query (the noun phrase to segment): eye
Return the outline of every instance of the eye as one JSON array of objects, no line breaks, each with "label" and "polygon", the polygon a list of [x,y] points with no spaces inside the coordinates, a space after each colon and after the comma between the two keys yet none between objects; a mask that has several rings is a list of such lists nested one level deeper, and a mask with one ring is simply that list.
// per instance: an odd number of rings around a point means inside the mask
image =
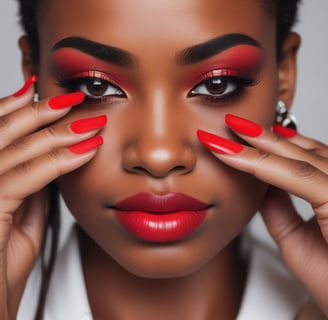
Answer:
[{"label": "eye", "polygon": [[69,79],[63,80],[59,80],[58,83],[59,86],[66,89],[70,92],[80,91],[85,93],[87,99],[97,100],[101,100],[106,98],[117,97],[121,97],[123,98],[127,96],[122,89],[112,83],[112,78],[101,72],[92,71],[88,71],[75,75]]},{"label": "eye", "polygon": [[204,80],[193,88],[189,94],[189,97],[197,96],[198,95],[203,96],[207,96],[219,98],[223,98],[234,93],[243,87],[252,85],[253,81],[248,79],[232,76],[213,76],[215,77],[210,77]]},{"label": "eye", "polygon": [[191,92],[190,94],[191,96],[198,95],[205,95],[220,96],[228,94],[232,92],[236,89],[237,86],[235,84],[228,81],[227,80],[220,77],[212,77],[205,80],[194,88]]},{"label": "eye", "polygon": [[85,93],[87,97],[93,99],[97,99],[106,97],[111,96],[121,97],[125,97],[125,94],[121,89],[107,81],[102,79],[96,78],[84,78],[86,79],[82,79],[76,80],[76,91],[81,91]]}]

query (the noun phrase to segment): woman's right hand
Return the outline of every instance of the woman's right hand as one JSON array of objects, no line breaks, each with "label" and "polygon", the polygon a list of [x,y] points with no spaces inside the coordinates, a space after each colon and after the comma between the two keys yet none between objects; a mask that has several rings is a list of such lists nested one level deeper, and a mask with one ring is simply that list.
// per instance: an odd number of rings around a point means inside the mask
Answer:
[{"label": "woman's right hand", "polygon": [[36,77],[31,77],[21,90],[12,96],[0,99],[0,319],[15,319],[26,282],[40,249],[47,219],[48,207],[48,196],[46,187],[52,180],[81,166],[86,163],[94,157],[98,146],[102,144],[102,138],[95,135],[106,124],[106,116],[102,116],[79,120],[69,123],[63,121],[55,123],[68,113],[71,108],[82,103],[85,97],[83,93],[72,93],[36,102],[32,102],[34,91],[33,87]]}]

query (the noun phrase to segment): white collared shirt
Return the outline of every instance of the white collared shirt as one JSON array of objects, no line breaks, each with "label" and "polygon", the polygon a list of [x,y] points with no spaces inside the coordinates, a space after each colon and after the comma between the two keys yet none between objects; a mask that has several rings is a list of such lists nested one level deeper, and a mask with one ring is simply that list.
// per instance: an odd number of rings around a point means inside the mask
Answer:
[{"label": "white collared shirt", "polygon": [[[293,320],[308,296],[298,282],[288,272],[280,260],[276,251],[269,248],[256,240],[252,239],[251,242],[249,272],[242,304],[237,320]],[[81,264],[76,229],[72,228],[69,237],[58,255],[51,282],[47,299],[44,320],[92,320],[92,315],[87,296]],[[28,281],[20,307],[17,320],[33,320],[38,297],[38,290],[40,282],[40,263],[37,263]]]}]

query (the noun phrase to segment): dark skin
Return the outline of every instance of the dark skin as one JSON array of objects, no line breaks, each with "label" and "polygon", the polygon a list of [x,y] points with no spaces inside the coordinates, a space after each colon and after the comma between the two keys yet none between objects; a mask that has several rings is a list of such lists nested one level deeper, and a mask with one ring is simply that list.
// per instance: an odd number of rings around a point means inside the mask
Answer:
[{"label": "dark skin", "polygon": [[[95,319],[211,319],[215,318],[234,319],[238,312],[245,282],[245,263],[239,259],[239,247],[236,238],[262,203],[265,220],[276,239],[281,239],[281,227],[272,215],[276,192],[268,192],[267,182],[311,200],[298,179],[289,184],[278,173],[289,169],[283,160],[270,163],[276,174],[270,175],[267,162],[263,160],[264,171],[254,175],[254,161],[261,156],[258,147],[282,157],[303,159],[305,153],[293,148],[288,152],[291,142],[279,142],[274,150],[272,142],[276,139],[271,131],[265,131],[258,142],[230,131],[224,123],[225,114],[230,113],[249,118],[269,130],[274,120],[275,106],[280,98],[290,107],[293,99],[295,82],[295,59],[300,37],[291,33],[283,45],[284,59],[278,64],[276,60],[275,22],[256,1],[190,0],[181,2],[137,1],[104,1],[50,0],[42,5],[39,18],[41,58],[38,66],[31,65],[29,45],[26,38],[21,38],[20,45],[24,54],[23,65],[26,77],[37,71],[39,77],[38,90],[42,99],[37,105],[31,105],[32,88],[18,98],[9,97],[2,101],[2,114],[17,119],[10,122],[16,135],[7,140],[18,140],[29,134],[34,148],[29,155],[18,154],[19,164],[28,162],[27,170],[14,170],[9,164],[0,177],[0,186],[5,183],[8,194],[0,196],[4,201],[2,249],[15,251],[14,262],[3,253],[0,260],[3,280],[1,284],[0,309],[12,320],[15,316],[24,285],[40,247],[46,214],[45,192],[35,193],[57,177],[64,198],[81,229],[79,233],[82,262],[90,304]],[[138,192],[148,192],[160,195],[179,191],[211,205],[205,220],[195,232],[179,241],[158,244],[142,241],[127,232],[115,218],[110,206]],[[82,106],[54,111],[49,109],[49,97],[81,90],[88,95],[100,93],[82,84],[63,88],[58,86],[58,71],[63,78],[62,64],[54,58],[54,52],[59,53],[58,42],[69,37],[79,37],[129,53],[128,59],[108,62],[87,52],[88,70],[84,62],[81,71],[111,71],[116,89],[107,86],[104,93],[114,95],[97,101],[85,100]],[[202,84],[204,74],[221,72],[229,67],[222,60],[222,51],[181,64],[181,52],[216,38],[237,33],[253,40],[232,45],[247,45],[259,63],[247,62],[253,69],[242,72],[253,78],[252,85],[233,95],[241,87],[230,79],[222,92],[209,92]],[[223,156],[209,151],[196,137],[198,128],[238,141],[244,139],[256,148],[236,156]],[[99,115],[108,116],[108,125],[80,134],[73,134],[70,125],[72,121]],[[288,258],[291,249],[283,248],[288,263],[309,288],[324,310],[326,303],[323,294],[296,261]],[[74,154],[67,147],[99,134],[103,136],[104,145],[81,154]],[[303,147],[313,146],[315,142],[297,136],[294,143]],[[305,158],[326,173],[326,163]],[[12,148],[6,153],[2,150],[2,159],[12,158],[16,149]],[[35,206],[38,210],[18,206],[33,193],[26,203]],[[315,239],[319,253],[324,243],[323,238]],[[312,182],[322,186],[328,180],[323,177]],[[217,99],[210,102],[205,96],[215,95]],[[320,264],[325,265],[326,253],[321,256]],[[15,228],[10,223],[10,218],[15,215]],[[71,69],[77,59],[68,60],[66,55]],[[50,129],[37,129],[51,123]],[[81,54],[80,49],[74,48],[74,54]],[[31,120],[14,124],[27,117]],[[30,183],[17,185],[17,180]],[[327,148],[320,145],[325,154]],[[74,16],[77,7],[80,13]],[[22,108],[21,113],[13,111]]]}]

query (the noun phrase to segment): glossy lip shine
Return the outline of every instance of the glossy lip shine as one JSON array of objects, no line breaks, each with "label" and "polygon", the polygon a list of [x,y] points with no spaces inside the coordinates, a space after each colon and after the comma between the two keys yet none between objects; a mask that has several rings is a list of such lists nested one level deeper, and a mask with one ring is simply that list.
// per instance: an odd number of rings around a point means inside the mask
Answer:
[{"label": "glossy lip shine", "polygon": [[157,195],[150,193],[139,193],[120,202],[113,207],[116,219],[120,222],[123,227],[136,237],[144,241],[157,243],[172,242],[182,240],[196,230],[202,223],[206,217],[207,211],[211,206],[189,196],[179,193],[170,193],[163,195]]}]

